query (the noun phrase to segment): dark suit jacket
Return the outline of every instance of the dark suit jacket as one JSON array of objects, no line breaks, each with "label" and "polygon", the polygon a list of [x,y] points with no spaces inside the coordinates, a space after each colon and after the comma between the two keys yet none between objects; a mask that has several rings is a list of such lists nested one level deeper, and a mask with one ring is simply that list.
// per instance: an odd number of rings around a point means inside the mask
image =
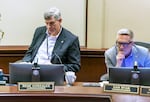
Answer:
[{"label": "dark suit jacket", "polygon": [[[62,30],[55,44],[52,54],[51,63],[56,64],[63,64],[65,65],[64,70],[67,71],[72,71],[76,72],[79,71],[80,67],[80,47],[78,37],[74,35],[69,31],[64,28],[62,28]],[[34,56],[35,57],[40,46],[46,37],[46,30],[47,30],[45,26],[41,27],[38,27],[35,31],[32,41],[32,42],[22,61],[28,62],[32,62],[34,60]]]}]

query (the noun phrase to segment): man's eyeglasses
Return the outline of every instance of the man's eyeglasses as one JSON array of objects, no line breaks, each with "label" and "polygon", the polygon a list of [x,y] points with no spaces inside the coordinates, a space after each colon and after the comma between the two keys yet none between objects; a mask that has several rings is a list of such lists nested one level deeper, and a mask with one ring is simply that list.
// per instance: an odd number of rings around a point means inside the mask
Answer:
[{"label": "man's eyeglasses", "polygon": [[133,42],[131,41],[129,42],[116,42],[116,46],[118,47],[123,46],[124,47],[128,47],[128,45],[129,45]]}]

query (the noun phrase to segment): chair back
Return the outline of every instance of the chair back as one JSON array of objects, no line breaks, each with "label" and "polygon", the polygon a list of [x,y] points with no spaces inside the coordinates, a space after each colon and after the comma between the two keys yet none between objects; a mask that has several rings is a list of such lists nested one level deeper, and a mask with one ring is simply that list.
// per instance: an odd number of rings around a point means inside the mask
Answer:
[{"label": "chair back", "polygon": [[137,45],[145,47],[149,49],[150,51],[150,42],[146,42],[138,41],[133,42]]}]

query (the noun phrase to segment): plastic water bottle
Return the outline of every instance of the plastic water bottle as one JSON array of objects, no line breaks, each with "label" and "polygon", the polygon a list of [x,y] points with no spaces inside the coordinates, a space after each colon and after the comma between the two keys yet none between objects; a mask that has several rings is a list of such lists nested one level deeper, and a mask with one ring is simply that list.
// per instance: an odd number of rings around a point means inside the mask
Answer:
[{"label": "plastic water bottle", "polygon": [[3,81],[3,71],[4,70],[0,69],[0,81]]}]

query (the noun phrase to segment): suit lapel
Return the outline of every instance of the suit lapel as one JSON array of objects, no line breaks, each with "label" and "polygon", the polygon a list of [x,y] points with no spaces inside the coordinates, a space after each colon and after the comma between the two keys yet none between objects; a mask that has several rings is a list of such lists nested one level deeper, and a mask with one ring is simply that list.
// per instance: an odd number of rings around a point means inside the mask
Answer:
[{"label": "suit lapel", "polygon": [[62,31],[59,36],[57,40],[56,41],[53,51],[54,52],[56,52],[61,49],[64,43],[65,43],[66,37],[64,31],[64,29],[62,29]]},{"label": "suit lapel", "polygon": [[36,50],[37,52],[39,48],[46,37],[47,36],[45,32],[42,32],[41,36],[39,38],[36,42]]}]

